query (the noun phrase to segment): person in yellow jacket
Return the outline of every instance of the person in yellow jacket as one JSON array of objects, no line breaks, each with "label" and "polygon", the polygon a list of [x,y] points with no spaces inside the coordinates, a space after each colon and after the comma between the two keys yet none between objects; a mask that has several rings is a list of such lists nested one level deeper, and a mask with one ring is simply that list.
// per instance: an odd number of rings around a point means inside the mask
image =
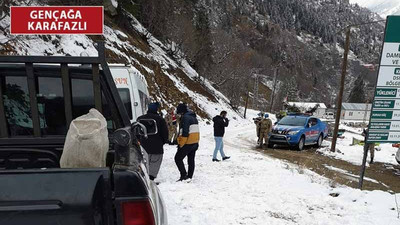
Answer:
[{"label": "person in yellow jacket", "polygon": [[[195,155],[199,145],[200,134],[199,130],[198,121],[194,112],[188,110],[186,104],[182,103],[177,106],[177,114],[181,115],[179,126],[179,132],[177,140],[178,144],[178,148],[177,152],[175,156],[175,162],[180,172],[180,179],[177,181],[184,181],[182,180],[192,179],[194,173],[195,165]],[[188,172],[186,172],[185,166],[183,160],[187,155],[188,161]]]},{"label": "person in yellow jacket", "polygon": [[272,122],[269,118],[269,114],[267,112],[264,116],[264,118],[258,123],[259,135],[259,147],[261,147],[262,148],[264,139],[265,141],[264,143],[267,144],[268,142],[268,135],[271,130],[272,126]]}]

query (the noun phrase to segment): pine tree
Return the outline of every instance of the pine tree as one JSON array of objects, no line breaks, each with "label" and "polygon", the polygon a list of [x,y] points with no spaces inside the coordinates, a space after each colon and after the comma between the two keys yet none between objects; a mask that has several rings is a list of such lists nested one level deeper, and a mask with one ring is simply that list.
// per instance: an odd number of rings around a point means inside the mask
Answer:
[{"label": "pine tree", "polygon": [[365,87],[363,78],[360,74],[356,80],[354,84],[353,88],[348,99],[349,102],[354,103],[365,103],[365,94],[364,89]]}]

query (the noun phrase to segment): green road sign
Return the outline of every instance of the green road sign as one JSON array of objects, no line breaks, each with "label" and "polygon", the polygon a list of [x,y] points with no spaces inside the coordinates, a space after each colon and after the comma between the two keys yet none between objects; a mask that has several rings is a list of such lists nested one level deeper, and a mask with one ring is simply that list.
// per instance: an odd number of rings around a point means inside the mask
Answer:
[{"label": "green road sign", "polygon": [[373,130],[371,129],[376,130],[390,130],[391,124],[391,122],[371,122],[370,129]]},{"label": "green road sign", "polygon": [[378,75],[374,99],[371,111],[369,127],[369,133],[367,138],[367,142],[400,142],[400,16],[388,16],[385,31],[385,36]]},{"label": "green road sign", "polygon": [[396,100],[375,100],[373,106],[373,108],[386,109],[393,109],[395,105]]},{"label": "green road sign", "polygon": [[[389,42],[399,43],[400,41],[400,16],[388,16],[387,19],[387,24],[385,32],[385,38],[384,42]],[[400,46],[398,49],[399,49],[400,52]]]},{"label": "green road sign", "polygon": [[391,97],[393,98],[397,96],[398,90],[399,89],[389,88],[391,89],[383,88],[377,88],[375,93],[375,97]]},{"label": "green road sign", "polygon": [[368,137],[368,141],[378,142],[381,141],[388,141],[389,137],[389,133],[380,133],[370,132]]},{"label": "green road sign", "polygon": [[393,115],[393,111],[373,111],[371,117],[371,119],[392,119]]}]

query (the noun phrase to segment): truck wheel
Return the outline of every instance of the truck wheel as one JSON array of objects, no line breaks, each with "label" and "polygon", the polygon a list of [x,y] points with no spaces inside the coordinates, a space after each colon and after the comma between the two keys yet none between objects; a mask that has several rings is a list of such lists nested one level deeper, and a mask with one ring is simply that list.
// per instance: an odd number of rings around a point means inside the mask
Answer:
[{"label": "truck wheel", "polygon": [[302,136],[298,143],[296,147],[298,148],[296,149],[300,151],[303,150],[305,144],[305,140],[304,136]]},{"label": "truck wheel", "polygon": [[322,146],[323,138],[323,134],[320,134],[320,135],[315,146],[316,147],[318,148]]}]

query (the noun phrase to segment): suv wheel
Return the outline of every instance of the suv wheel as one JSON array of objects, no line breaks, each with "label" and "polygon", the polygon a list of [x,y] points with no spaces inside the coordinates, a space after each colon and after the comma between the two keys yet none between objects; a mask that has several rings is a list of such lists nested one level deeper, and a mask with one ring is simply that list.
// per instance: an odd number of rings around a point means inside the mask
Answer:
[{"label": "suv wheel", "polygon": [[267,147],[272,149],[274,147],[274,143],[270,143],[269,141],[268,145],[269,146]]},{"label": "suv wheel", "polygon": [[297,150],[301,151],[302,150],[303,150],[305,144],[305,140],[304,136],[302,136],[297,145]]}]

